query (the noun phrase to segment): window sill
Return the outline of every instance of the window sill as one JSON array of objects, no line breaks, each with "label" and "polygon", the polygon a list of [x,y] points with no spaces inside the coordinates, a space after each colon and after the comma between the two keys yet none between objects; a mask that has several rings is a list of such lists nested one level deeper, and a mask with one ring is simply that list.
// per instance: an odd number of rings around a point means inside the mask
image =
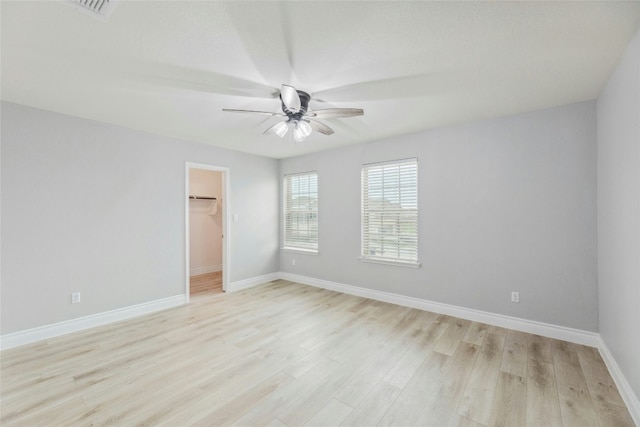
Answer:
[{"label": "window sill", "polygon": [[294,248],[284,247],[280,249],[283,252],[294,253],[310,255],[319,255],[319,251],[317,250],[308,249]]},{"label": "window sill", "polygon": [[368,263],[380,264],[400,267],[411,268],[420,268],[421,264],[418,262],[404,262],[400,261],[384,260],[367,258],[359,257],[360,261]]}]

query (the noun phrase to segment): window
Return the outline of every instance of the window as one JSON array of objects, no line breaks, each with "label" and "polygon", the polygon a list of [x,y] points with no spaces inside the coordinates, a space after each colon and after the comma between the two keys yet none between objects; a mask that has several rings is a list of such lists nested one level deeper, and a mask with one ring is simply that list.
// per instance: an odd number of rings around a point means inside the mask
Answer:
[{"label": "window", "polygon": [[284,180],[284,211],[284,248],[305,251],[317,252],[318,248],[318,189],[317,184],[318,180],[316,171],[291,175],[285,175]]},{"label": "window", "polygon": [[362,228],[361,259],[367,261],[386,263],[415,267],[419,267],[418,254],[418,204],[417,181],[417,158],[363,165],[361,173],[361,209],[362,215],[361,224]]}]

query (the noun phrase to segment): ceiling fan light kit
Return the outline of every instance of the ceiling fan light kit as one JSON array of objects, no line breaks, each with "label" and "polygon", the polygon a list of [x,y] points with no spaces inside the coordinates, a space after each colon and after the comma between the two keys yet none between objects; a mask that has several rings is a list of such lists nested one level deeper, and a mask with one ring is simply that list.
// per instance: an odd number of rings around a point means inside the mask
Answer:
[{"label": "ceiling fan light kit", "polygon": [[294,139],[298,142],[302,141],[312,133],[312,128],[307,122],[302,120],[297,122],[294,129],[293,133]]},{"label": "ceiling fan light kit", "polygon": [[334,133],[333,129],[321,122],[314,119],[319,118],[342,118],[360,116],[364,114],[363,109],[351,108],[332,108],[312,111],[307,108],[312,97],[306,92],[296,89],[292,86],[283,84],[280,93],[280,97],[282,113],[277,112],[273,113],[261,111],[229,109],[223,109],[223,111],[232,112],[252,113],[275,116],[283,116],[287,118],[283,121],[279,122],[265,130],[263,134],[268,134],[273,133],[282,138],[288,133],[291,127],[291,138],[297,142],[300,142],[307,138],[314,130],[325,135],[330,135]]},{"label": "ceiling fan light kit", "polygon": [[280,122],[273,126],[273,132],[278,136],[282,138],[286,135],[289,129],[289,125],[287,121],[283,121],[285,122]]}]

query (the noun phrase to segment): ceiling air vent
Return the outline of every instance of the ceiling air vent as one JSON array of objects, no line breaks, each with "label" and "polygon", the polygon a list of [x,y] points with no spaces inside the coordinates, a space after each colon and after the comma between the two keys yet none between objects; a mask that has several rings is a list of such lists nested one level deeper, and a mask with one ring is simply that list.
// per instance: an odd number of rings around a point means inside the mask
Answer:
[{"label": "ceiling air vent", "polygon": [[111,0],[69,0],[77,9],[83,12],[93,16],[105,22],[106,22],[109,17],[113,11],[117,1]]}]

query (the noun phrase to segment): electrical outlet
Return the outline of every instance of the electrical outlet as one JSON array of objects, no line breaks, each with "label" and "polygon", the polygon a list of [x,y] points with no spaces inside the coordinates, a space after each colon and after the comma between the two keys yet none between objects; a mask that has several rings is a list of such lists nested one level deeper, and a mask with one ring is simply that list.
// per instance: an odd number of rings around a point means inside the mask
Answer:
[{"label": "electrical outlet", "polygon": [[71,300],[72,304],[80,303],[81,301],[81,296],[80,292],[75,292],[71,294]]},{"label": "electrical outlet", "polygon": [[519,303],[519,292],[512,292],[511,295],[511,301],[515,303]]},{"label": "electrical outlet", "polygon": [[294,258],[292,258],[292,265],[295,266],[296,264],[296,259]]}]

